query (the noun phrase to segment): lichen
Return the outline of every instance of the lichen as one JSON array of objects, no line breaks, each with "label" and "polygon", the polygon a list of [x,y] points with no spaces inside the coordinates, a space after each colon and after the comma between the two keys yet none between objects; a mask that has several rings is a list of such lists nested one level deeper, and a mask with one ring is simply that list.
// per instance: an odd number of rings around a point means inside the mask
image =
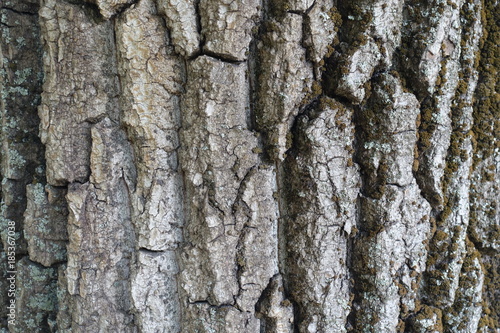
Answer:
[{"label": "lichen", "polygon": [[299,106],[302,107],[307,105],[318,98],[322,93],[322,86],[320,81],[313,81],[310,90],[306,85],[304,88],[306,93],[303,98]]}]

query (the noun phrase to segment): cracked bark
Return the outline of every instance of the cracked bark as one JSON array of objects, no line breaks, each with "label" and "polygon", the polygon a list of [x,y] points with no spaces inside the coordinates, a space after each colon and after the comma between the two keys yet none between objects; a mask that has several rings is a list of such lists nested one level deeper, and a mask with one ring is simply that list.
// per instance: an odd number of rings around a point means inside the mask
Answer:
[{"label": "cracked bark", "polygon": [[[0,7],[1,196],[0,309],[2,331],[25,332],[499,332],[500,328],[499,279],[500,174],[498,86],[498,2],[491,0],[412,1],[390,0],[340,2],[335,0],[230,1],[226,0],[4,0]],[[9,271],[16,270],[15,322],[9,322]]]}]

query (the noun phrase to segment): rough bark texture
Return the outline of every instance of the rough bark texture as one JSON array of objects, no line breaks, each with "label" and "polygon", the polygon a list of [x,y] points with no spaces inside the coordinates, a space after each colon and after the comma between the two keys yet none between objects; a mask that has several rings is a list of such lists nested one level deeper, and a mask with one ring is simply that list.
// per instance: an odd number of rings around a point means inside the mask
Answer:
[{"label": "rough bark texture", "polygon": [[496,0],[358,0],[348,1],[326,0],[2,0],[0,10],[0,107],[1,175],[0,328],[2,332],[267,332],[271,333],[389,332],[500,332],[500,116],[498,87],[500,10]]}]

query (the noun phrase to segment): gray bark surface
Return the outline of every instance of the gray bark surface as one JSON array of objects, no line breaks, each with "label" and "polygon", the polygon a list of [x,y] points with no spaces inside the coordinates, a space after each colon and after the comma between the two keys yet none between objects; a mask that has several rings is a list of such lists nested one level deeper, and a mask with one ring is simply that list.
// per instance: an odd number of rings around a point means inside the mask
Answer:
[{"label": "gray bark surface", "polygon": [[[500,116],[498,86],[499,4],[494,0],[415,1],[411,0],[242,0],[2,0],[0,7],[0,162],[1,184],[0,231],[0,332],[149,332],[385,333],[500,332]],[[15,275],[15,298],[12,293],[11,275]]]}]

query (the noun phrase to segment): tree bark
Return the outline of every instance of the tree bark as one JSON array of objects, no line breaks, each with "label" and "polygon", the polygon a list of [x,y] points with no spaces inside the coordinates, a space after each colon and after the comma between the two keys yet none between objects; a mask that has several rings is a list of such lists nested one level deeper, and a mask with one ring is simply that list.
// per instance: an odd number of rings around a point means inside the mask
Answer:
[{"label": "tree bark", "polygon": [[2,332],[379,332],[500,332],[500,116],[498,86],[499,5],[495,0],[406,1],[402,0],[348,1],[324,0],[3,0],[0,7],[1,173],[1,210],[0,295]]}]

